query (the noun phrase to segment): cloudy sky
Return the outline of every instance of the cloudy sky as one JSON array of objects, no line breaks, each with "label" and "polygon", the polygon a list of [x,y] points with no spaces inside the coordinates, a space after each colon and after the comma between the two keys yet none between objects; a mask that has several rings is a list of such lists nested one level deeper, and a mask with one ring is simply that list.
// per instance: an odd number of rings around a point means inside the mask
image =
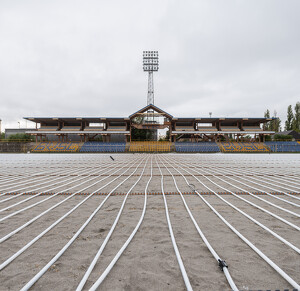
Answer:
[{"label": "cloudy sky", "polygon": [[147,104],[147,74],[142,71],[142,50],[159,50],[160,70],[154,74],[155,104],[175,116],[208,116],[210,111],[215,116],[241,116],[260,117],[268,107],[272,113],[275,109],[281,119],[285,119],[287,106],[300,100],[300,0],[196,0],[190,1],[166,0],[53,0],[49,1],[33,0],[0,0],[0,117],[3,127],[18,127],[18,120],[24,128],[23,116],[127,116]]}]

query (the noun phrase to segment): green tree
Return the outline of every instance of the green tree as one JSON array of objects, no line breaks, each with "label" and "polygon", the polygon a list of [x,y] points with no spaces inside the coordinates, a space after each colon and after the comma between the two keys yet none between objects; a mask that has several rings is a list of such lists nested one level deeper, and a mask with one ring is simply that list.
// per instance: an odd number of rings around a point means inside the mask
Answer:
[{"label": "green tree", "polygon": [[146,129],[142,129],[132,128],[131,134],[133,142],[134,141],[147,141],[152,140],[154,134],[153,130]]},{"label": "green tree", "polygon": [[273,118],[271,122],[270,123],[270,130],[272,131],[279,132],[281,129],[281,121],[279,117],[277,117],[277,112],[278,111],[274,110],[274,114],[272,118]]},{"label": "green tree", "polygon": [[5,138],[5,133],[4,132],[0,134],[0,140],[6,139]]},{"label": "green tree", "polygon": [[297,102],[294,108],[295,111],[293,120],[292,125],[292,129],[298,131],[300,131],[300,102]]},{"label": "green tree", "polygon": [[[264,122],[263,128],[265,131],[269,131],[270,129],[270,122],[266,122],[265,124]],[[265,119],[266,118],[270,118],[270,111],[267,109],[264,114]]]},{"label": "green tree", "polygon": [[289,105],[287,111],[287,120],[285,122],[285,129],[286,131],[291,130],[292,130],[293,126],[294,114],[293,115],[292,105]]}]

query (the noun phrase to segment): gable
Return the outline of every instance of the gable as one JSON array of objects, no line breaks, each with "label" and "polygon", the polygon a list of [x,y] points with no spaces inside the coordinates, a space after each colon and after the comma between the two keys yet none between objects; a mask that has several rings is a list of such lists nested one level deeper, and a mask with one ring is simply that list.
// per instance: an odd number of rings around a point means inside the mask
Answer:
[{"label": "gable", "polygon": [[173,117],[173,116],[156,106],[152,104],[150,104],[137,111],[129,116],[130,119],[140,114],[141,113],[143,113],[152,109],[154,111],[163,115],[164,115],[170,119],[174,118]]}]

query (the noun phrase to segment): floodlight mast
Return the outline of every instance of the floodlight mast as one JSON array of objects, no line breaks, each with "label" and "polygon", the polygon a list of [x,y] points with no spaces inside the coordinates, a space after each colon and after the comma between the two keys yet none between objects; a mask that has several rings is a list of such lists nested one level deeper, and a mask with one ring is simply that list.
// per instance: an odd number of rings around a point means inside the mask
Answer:
[{"label": "floodlight mast", "polygon": [[153,76],[153,72],[158,71],[159,66],[158,57],[158,51],[143,51],[143,70],[148,73],[148,88],[147,101],[147,105],[152,104],[154,105],[154,87]]}]

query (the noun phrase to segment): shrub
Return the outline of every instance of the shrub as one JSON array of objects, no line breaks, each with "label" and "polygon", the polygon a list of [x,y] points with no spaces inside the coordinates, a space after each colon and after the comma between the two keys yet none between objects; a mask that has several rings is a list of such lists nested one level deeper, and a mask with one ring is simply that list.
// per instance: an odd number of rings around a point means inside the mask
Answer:
[{"label": "shrub", "polygon": [[293,138],[293,137],[289,135],[280,134],[276,134],[274,135],[274,139],[275,141],[282,140],[292,140]]},{"label": "shrub", "polygon": [[33,141],[33,137],[30,136],[30,135],[22,133],[18,133],[16,134],[10,135],[8,138],[9,141]]}]

